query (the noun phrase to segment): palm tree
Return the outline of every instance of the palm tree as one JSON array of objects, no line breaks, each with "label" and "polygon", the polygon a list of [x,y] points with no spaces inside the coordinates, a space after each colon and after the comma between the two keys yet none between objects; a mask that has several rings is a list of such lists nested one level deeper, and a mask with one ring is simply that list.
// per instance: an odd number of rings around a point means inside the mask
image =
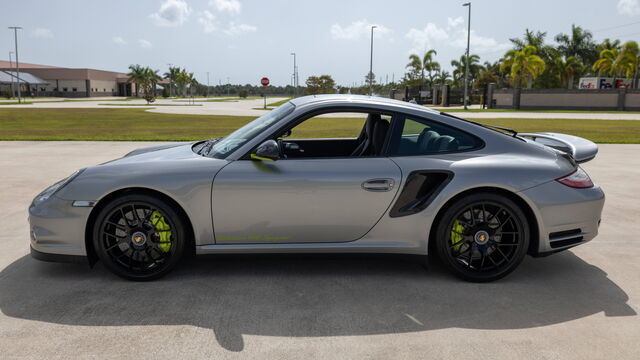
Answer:
[{"label": "palm tree", "polygon": [[616,49],[605,49],[600,52],[600,56],[598,60],[594,63],[592,69],[598,73],[598,75],[617,76],[621,71],[621,67],[618,61],[619,54],[620,52]]},{"label": "palm tree", "polygon": [[424,75],[422,65],[422,61],[419,56],[415,54],[411,54],[409,57],[410,62],[406,66],[405,68],[409,68],[411,70],[405,74],[405,77],[408,82],[414,82],[418,77],[421,72],[423,74],[422,78],[424,81]]},{"label": "palm tree", "polygon": [[537,49],[533,46],[527,45],[521,51],[513,49],[508,51],[505,55],[502,61],[501,70],[505,71],[510,68],[510,73],[515,82],[517,88],[522,88],[522,81],[525,76],[528,78],[527,84],[527,88],[531,88],[533,80],[541,74],[543,73],[546,67],[545,63],[537,54]]},{"label": "palm tree", "polygon": [[171,92],[171,88],[173,87],[173,83],[175,83],[178,76],[180,72],[180,68],[178,67],[169,67],[168,71],[164,73],[164,77],[170,80],[170,85],[169,83],[170,90],[170,94]]},{"label": "palm tree", "polygon": [[[464,77],[466,68],[466,56],[462,55],[459,60],[452,60],[451,63],[454,69],[453,74],[454,83],[458,84],[461,80],[464,81]],[[480,58],[478,55],[472,54],[469,57],[469,68],[470,82],[472,82],[477,76],[482,68],[483,67],[479,64]]]},{"label": "palm tree", "polygon": [[559,43],[558,50],[566,57],[575,56],[584,64],[591,64],[597,59],[597,52],[596,45],[593,41],[593,36],[591,32],[573,24],[571,28],[571,34],[558,34],[554,39]]},{"label": "palm tree", "polygon": [[635,79],[637,77],[637,73],[639,62],[640,51],[638,45],[635,41],[628,41],[623,44],[618,51],[617,48],[601,50],[599,59],[594,63],[593,68],[599,75],[605,75],[614,77],[614,85],[615,83],[615,78],[619,76],[624,76]]},{"label": "palm tree", "polygon": [[565,58],[559,56],[555,58],[553,62],[550,71],[555,75],[559,77],[560,83],[564,85],[566,83],[568,89],[572,88],[575,76],[579,76],[584,72],[584,67],[577,58],[572,56]]},{"label": "palm tree", "polygon": [[138,97],[139,95],[139,88],[144,81],[144,72],[145,68],[138,64],[133,65],[133,64],[128,67],[130,71],[131,72],[127,73],[128,78],[128,82],[133,83],[134,83],[136,88],[135,91],[135,96]]},{"label": "palm tree", "polygon": [[432,86],[432,72],[436,71],[440,67],[438,62],[434,61],[434,56],[437,55],[437,50],[431,49],[426,52],[423,56],[422,61],[422,82],[424,86],[424,78],[425,80],[424,72],[427,70],[430,81],[430,86]]},{"label": "palm tree", "polygon": [[191,83],[192,77],[190,77],[190,74],[186,72],[186,69],[183,69],[177,74],[176,79],[176,83],[182,91],[182,96],[186,98],[186,85]]},{"label": "palm tree", "polygon": [[617,39],[613,40],[606,38],[597,46],[598,54],[603,50],[608,49],[620,49],[620,40]]},{"label": "palm tree", "polygon": [[435,79],[436,80],[442,85],[443,85],[448,81],[452,78],[451,77],[450,73],[445,70],[441,70],[443,71],[440,71],[436,74]]},{"label": "palm tree", "polygon": [[158,75],[158,70],[153,70],[149,67],[145,67],[142,72],[142,84],[141,84],[143,91],[145,100],[149,103],[155,101],[155,96],[156,86],[158,82],[163,79]]}]

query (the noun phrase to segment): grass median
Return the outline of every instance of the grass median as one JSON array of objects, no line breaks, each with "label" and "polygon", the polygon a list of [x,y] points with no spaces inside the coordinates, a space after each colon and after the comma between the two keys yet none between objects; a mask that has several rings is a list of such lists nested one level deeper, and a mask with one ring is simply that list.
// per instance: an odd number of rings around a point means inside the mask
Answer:
[{"label": "grass median", "polygon": [[[58,109],[13,108],[0,110],[0,140],[104,140],[131,141],[135,140],[164,141],[194,140],[224,136],[254,119],[250,116],[195,115],[171,114],[148,112],[145,108],[127,109],[114,109],[76,108]],[[640,121],[628,120],[543,119],[476,119],[475,121],[512,128],[521,132],[533,132],[540,131],[565,133],[583,137],[599,143],[640,143]],[[344,118],[325,118],[306,126],[296,133],[296,137],[330,137],[351,136],[358,133],[362,123],[362,119]]]}]

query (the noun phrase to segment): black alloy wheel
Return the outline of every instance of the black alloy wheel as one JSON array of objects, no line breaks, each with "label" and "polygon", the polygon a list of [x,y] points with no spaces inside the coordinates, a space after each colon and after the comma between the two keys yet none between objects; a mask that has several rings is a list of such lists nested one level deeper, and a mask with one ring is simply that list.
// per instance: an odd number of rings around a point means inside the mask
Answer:
[{"label": "black alloy wheel", "polygon": [[94,230],[94,248],[98,256],[109,270],[117,275],[130,280],[142,281],[156,279],[164,275],[174,268],[182,256],[185,244],[185,232],[182,219],[174,209],[162,200],[146,195],[127,195],[112,201],[104,207],[98,216]]},{"label": "black alloy wheel", "polygon": [[440,257],[446,266],[456,275],[464,280],[476,282],[484,282],[496,280],[505,276],[515,269],[522,261],[527,252],[530,239],[529,225],[523,211],[511,200],[504,196],[492,193],[477,193],[460,199],[453,203],[444,213],[437,228],[437,238],[436,246]]}]

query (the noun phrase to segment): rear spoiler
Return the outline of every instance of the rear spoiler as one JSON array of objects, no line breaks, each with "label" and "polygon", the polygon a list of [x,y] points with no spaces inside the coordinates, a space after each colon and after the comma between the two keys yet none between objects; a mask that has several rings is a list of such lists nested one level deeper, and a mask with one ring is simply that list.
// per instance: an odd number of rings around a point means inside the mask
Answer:
[{"label": "rear spoiler", "polygon": [[583,163],[592,160],[597,155],[598,149],[597,145],[591,141],[580,137],[558,133],[518,133],[518,136],[531,139],[533,141],[566,153],[572,156],[577,163]]}]

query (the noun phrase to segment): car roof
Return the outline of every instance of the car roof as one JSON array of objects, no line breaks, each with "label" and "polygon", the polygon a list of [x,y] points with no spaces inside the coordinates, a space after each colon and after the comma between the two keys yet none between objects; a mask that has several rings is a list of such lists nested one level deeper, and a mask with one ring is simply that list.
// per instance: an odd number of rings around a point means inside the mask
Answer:
[{"label": "car roof", "polygon": [[337,105],[347,103],[363,105],[383,105],[401,108],[405,108],[428,112],[434,114],[440,114],[440,112],[417,104],[392,99],[375,96],[344,94],[327,94],[325,95],[311,95],[292,99],[291,102],[296,106],[306,105],[319,102],[328,103],[334,103]]}]

